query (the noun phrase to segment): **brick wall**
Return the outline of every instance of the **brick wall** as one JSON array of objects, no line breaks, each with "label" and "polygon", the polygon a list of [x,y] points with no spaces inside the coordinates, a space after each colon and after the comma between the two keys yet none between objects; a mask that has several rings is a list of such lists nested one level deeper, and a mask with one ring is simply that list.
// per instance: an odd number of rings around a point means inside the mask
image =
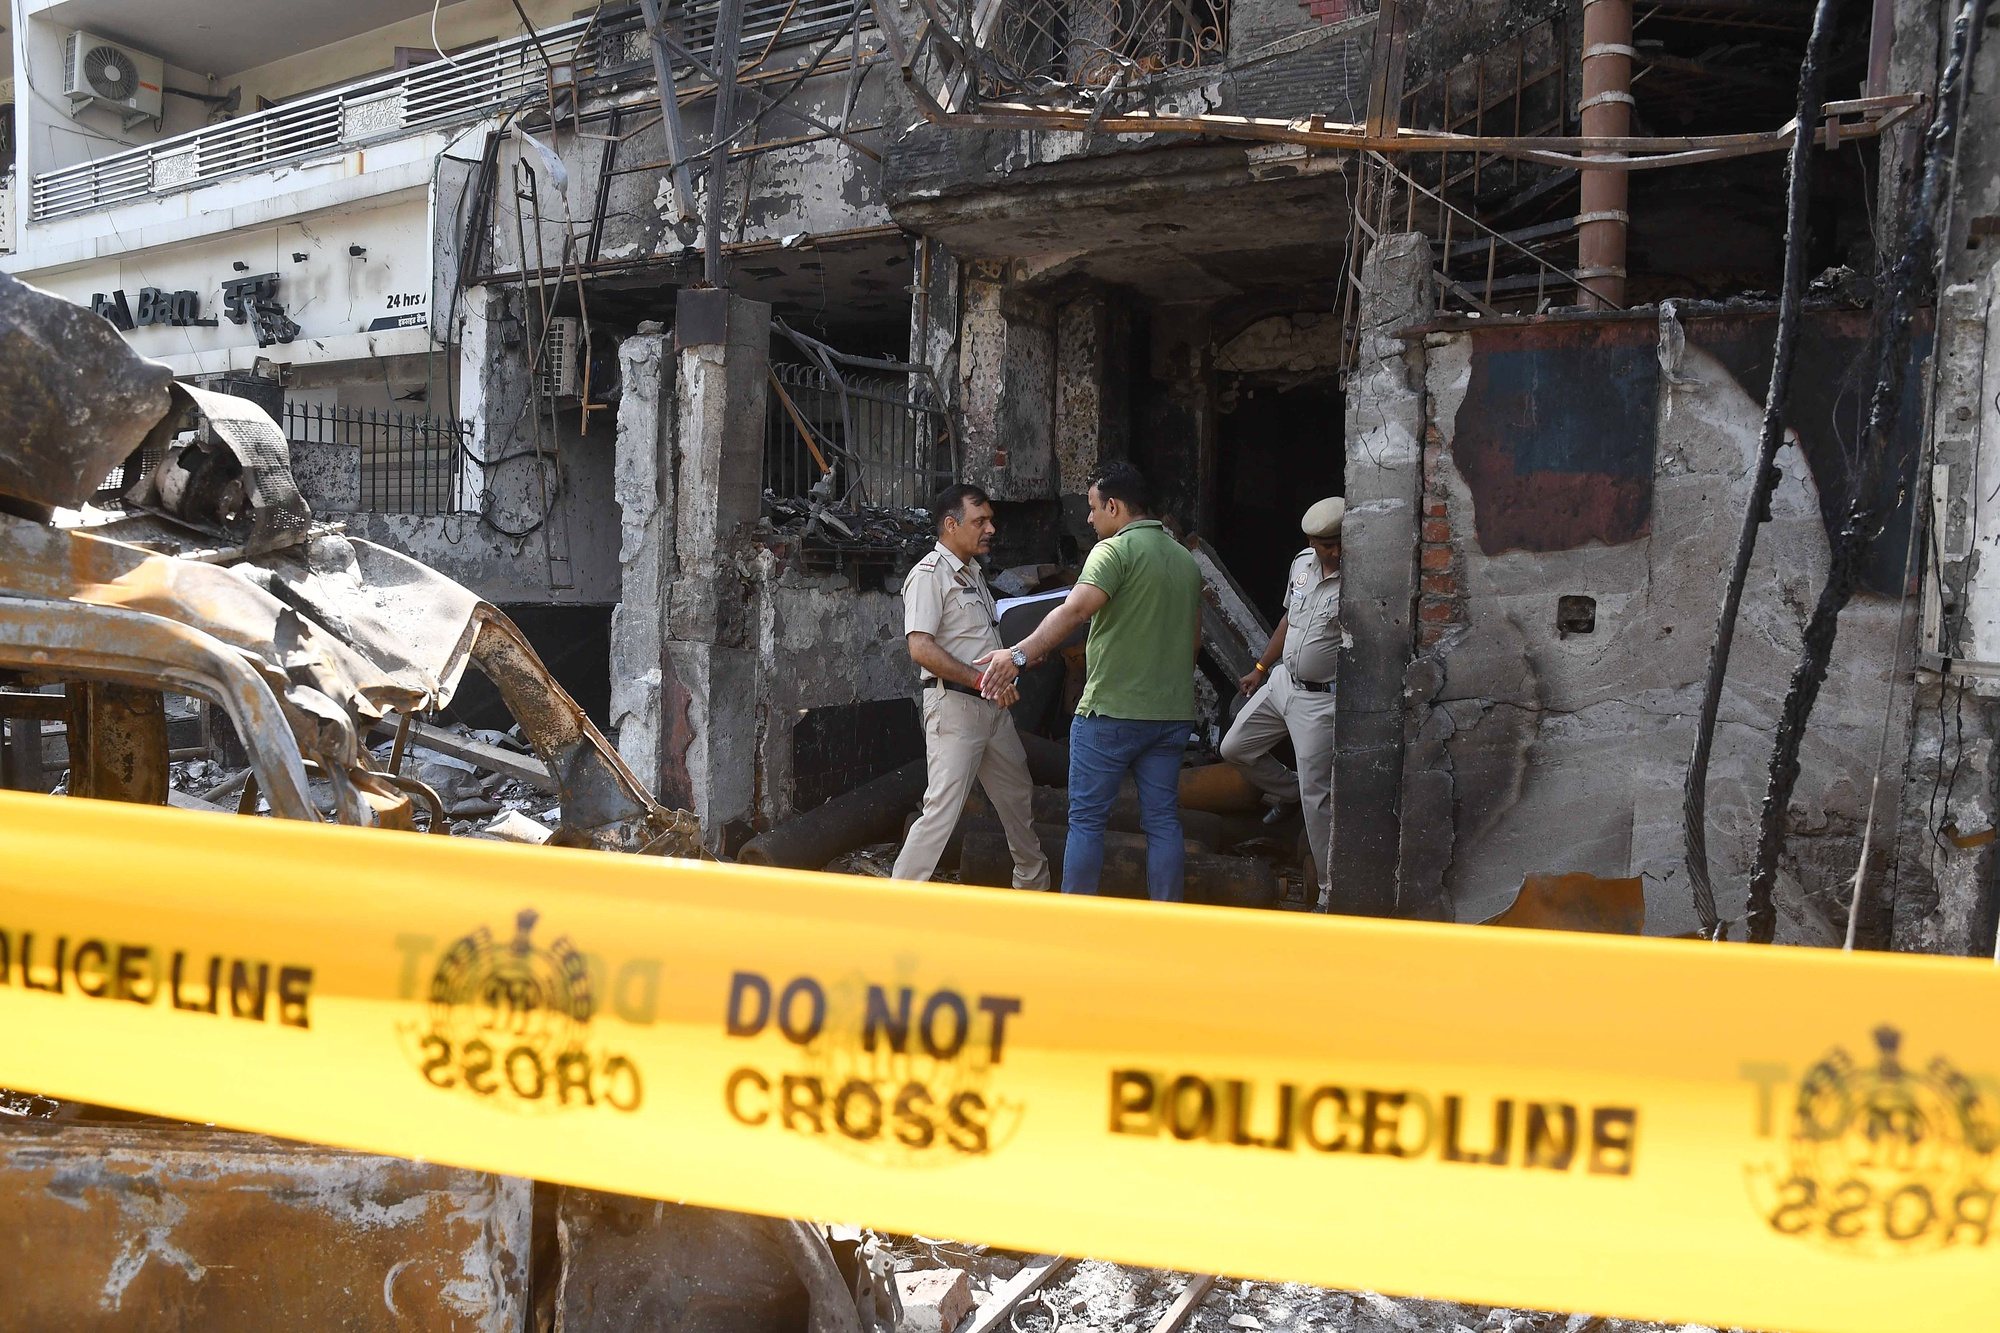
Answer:
[{"label": "brick wall", "polygon": [[1314,19],[1323,24],[1339,21],[1350,16],[1355,6],[1355,0],[1299,0],[1303,7],[1307,9]]},{"label": "brick wall", "polygon": [[1441,469],[1450,465],[1435,425],[1428,428],[1423,456],[1424,483],[1419,538],[1419,593],[1417,613],[1417,636],[1419,651],[1431,648],[1453,629],[1466,623],[1462,559],[1453,540],[1453,520],[1448,494],[1442,482]]}]

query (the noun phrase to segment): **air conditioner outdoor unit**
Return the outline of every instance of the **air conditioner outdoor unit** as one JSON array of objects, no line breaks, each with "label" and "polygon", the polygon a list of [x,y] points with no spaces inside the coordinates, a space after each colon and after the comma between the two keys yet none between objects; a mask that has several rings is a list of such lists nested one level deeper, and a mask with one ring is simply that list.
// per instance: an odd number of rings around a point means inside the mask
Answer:
[{"label": "air conditioner outdoor unit", "polygon": [[555,317],[550,320],[545,334],[539,390],[545,398],[572,398],[581,395],[582,322],[576,317]]},{"label": "air conditioner outdoor unit", "polygon": [[163,114],[164,62],[159,58],[78,30],[71,33],[65,47],[65,91],[72,117],[92,104],[120,114],[126,130],[147,119],[159,123]]}]

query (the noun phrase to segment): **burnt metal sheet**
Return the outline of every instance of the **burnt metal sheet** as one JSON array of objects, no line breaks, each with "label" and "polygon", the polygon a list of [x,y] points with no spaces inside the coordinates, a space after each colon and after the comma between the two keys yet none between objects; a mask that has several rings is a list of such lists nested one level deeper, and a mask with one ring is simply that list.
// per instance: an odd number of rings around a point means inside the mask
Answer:
[{"label": "burnt metal sheet", "polygon": [[49,507],[73,507],[85,503],[110,472],[144,442],[156,424],[169,416],[171,369],[134,353],[108,319],[0,273],[0,492]]},{"label": "burnt metal sheet", "polygon": [[1524,324],[1482,330],[1471,337],[1471,380],[1456,419],[1453,456],[1473,495],[1475,534],[1482,553],[1566,551],[1597,541],[1611,546],[1635,540],[1650,532],[1659,373],[1652,326],[1608,321],[1602,323]]},{"label": "burnt metal sheet", "polygon": [[313,516],[298,490],[292,474],[287,437],[260,405],[250,399],[174,383],[171,387],[176,414],[191,415],[197,424],[193,439],[170,447],[157,465],[125,491],[126,504],[166,516],[215,537],[245,544],[250,551],[265,551],[304,540]]},{"label": "burnt metal sheet", "polygon": [[0,1304],[0,1333],[38,1333],[51,1329],[425,1329],[499,1333],[525,1328],[531,1222],[528,1181],[201,1128],[22,1124],[0,1128],[0,1270],[14,1275]]}]

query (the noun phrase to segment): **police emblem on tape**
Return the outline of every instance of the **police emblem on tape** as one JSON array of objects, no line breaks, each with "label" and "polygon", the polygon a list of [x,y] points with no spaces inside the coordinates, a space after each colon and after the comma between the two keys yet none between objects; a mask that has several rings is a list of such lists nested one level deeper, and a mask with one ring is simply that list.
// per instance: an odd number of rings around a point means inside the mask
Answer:
[{"label": "police emblem on tape", "polygon": [[1991,1183],[1992,1158],[2000,1142],[2000,1105],[1941,1054],[1918,1066],[1905,1059],[1901,1031],[1886,1025],[1874,1031],[1874,1060],[1865,1063],[1838,1046],[1808,1069],[1796,1087],[1782,1162],[1753,1174],[1753,1191],[1768,1226],[1776,1233],[1852,1253],[1887,1256],[1987,1244],[1993,1230],[1996,1193]]},{"label": "police emblem on tape", "polygon": [[644,1096],[640,1072],[631,1057],[606,1051],[591,1043],[595,1001],[585,958],[564,935],[542,944],[534,938],[539,915],[531,908],[518,913],[512,938],[499,939],[485,925],[455,941],[444,953],[429,982],[429,1026],[419,1034],[419,1072],[436,1088],[527,1111],[599,1108],[628,1112],[637,1110]]}]

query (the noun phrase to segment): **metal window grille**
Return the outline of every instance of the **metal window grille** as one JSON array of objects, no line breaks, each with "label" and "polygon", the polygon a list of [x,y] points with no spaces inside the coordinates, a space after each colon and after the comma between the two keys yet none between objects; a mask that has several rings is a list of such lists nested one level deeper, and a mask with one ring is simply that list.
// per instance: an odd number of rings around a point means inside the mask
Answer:
[{"label": "metal window grille", "polygon": [[352,448],[356,454],[358,510],[366,513],[442,514],[467,511],[461,484],[462,462],[471,444],[471,424],[454,419],[419,416],[393,411],[353,408],[287,401],[283,418],[287,440],[295,444]]},{"label": "metal window grille", "polygon": [[[922,505],[951,479],[952,462],[948,424],[929,387],[906,375],[843,374],[838,384],[817,365],[772,364],[765,433],[764,490],[780,499],[798,499],[814,493],[830,500],[893,507]],[[832,481],[815,493],[830,469]]]},{"label": "metal window grille", "polygon": [[[1016,86],[1032,89],[1051,83],[1103,87],[1122,74],[1129,80],[1165,70],[1184,69],[1219,62],[1227,46],[1228,0],[1000,0],[985,44],[989,53]],[[962,3],[969,21],[977,25],[987,6]]]}]

